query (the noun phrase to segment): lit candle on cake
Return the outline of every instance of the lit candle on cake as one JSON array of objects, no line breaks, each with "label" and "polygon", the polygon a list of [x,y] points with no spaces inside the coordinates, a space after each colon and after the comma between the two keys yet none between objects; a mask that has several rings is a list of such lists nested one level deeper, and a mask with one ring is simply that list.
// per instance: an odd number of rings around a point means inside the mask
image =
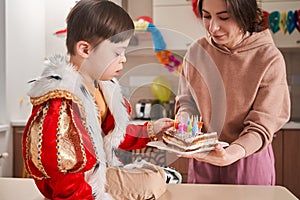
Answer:
[{"label": "lit candle on cake", "polygon": [[202,117],[200,115],[200,118],[198,122],[198,127],[200,133],[203,125],[202,118]]},{"label": "lit candle on cake", "polygon": [[185,123],[181,126],[183,126],[183,132],[186,133],[187,133],[188,127],[186,123]]},{"label": "lit candle on cake", "polygon": [[175,115],[174,124],[175,131],[176,130],[178,130],[179,121],[177,115]]},{"label": "lit candle on cake", "polygon": [[178,126],[178,133],[183,133],[184,131],[184,125],[181,123],[179,123]]},{"label": "lit candle on cake", "polygon": [[192,123],[190,118],[189,116],[187,123],[187,131],[189,134],[192,130]]},{"label": "lit candle on cake", "polygon": [[196,117],[194,116],[193,120],[192,135],[195,136],[197,135],[198,131],[198,125],[197,120],[198,122],[198,117]]}]

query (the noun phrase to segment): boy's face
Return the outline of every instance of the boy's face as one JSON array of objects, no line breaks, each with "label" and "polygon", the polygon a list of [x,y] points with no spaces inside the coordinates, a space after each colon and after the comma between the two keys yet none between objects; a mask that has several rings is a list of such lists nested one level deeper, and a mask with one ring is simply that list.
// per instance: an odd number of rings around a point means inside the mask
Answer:
[{"label": "boy's face", "polygon": [[126,62],[125,51],[129,43],[130,39],[123,42],[115,43],[108,40],[103,41],[91,51],[90,55],[86,59],[83,63],[81,67],[84,67],[84,71],[94,80],[110,80],[117,76],[119,76],[121,71],[123,68],[123,64]]}]

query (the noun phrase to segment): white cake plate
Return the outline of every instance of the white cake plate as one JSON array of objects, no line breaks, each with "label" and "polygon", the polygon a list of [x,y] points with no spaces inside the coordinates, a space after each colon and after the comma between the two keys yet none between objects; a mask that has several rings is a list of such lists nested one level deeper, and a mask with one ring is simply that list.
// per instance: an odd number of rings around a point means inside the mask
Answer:
[{"label": "white cake plate", "polygon": [[[159,149],[168,151],[174,153],[182,155],[187,155],[202,152],[206,152],[210,151],[214,149],[214,147],[210,147],[197,149],[192,151],[184,152],[186,151],[180,151],[180,150],[169,147],[162,141],[152,141],[147,144],[147,146],[155,147]],[[226,147],[230,145],[227,142],[217,141],[217,143],[223,145],[221,146]]]}]

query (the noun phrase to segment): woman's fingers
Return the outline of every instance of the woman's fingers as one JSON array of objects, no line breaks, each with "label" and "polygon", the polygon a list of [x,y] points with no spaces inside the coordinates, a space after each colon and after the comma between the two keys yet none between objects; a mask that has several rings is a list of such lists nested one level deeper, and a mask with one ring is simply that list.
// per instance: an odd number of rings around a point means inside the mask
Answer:
[{"label": "woman's fingers", "polygon": [[201,161],[210,153],[208,152],[203,152],[201,153],[187,154],[180,154],[176,156],[180,157],[189,158],[193,158],[197,160]]}]

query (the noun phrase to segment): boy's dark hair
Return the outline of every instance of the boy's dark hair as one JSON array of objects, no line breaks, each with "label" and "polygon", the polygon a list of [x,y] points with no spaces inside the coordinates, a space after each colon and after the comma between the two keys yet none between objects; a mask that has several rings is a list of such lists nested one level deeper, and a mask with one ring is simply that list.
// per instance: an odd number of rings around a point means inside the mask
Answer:
[{"label": "boy's dark hair", "polygon": [[[251,33],[255,32],[259,32],[265,29],[264,26],[264,16],[262,10],[259,8],[256,0],[224,0],[227,6],[227,10],[235,20],[245,33],[247,31]],[[203,0],[199,0],[198,5],[198,10],[201,17],[202,19],[202,8]]]},{"label": "boy's dark hair", "polygon": [[104,40],[108,39],[112,42],[116,43],[124,41],[130,38],[134,33],[134,25],[132,20],[126,11],[122,8],[116,4],[110,1],[104,0],[80,0],[71,10],[67,17],[67,35],[66,44],[69,55],[74,55],[75,53],[74,49],[75,45],[78,41],[85,41],[90,43],[94,47],[95,47]]}]

